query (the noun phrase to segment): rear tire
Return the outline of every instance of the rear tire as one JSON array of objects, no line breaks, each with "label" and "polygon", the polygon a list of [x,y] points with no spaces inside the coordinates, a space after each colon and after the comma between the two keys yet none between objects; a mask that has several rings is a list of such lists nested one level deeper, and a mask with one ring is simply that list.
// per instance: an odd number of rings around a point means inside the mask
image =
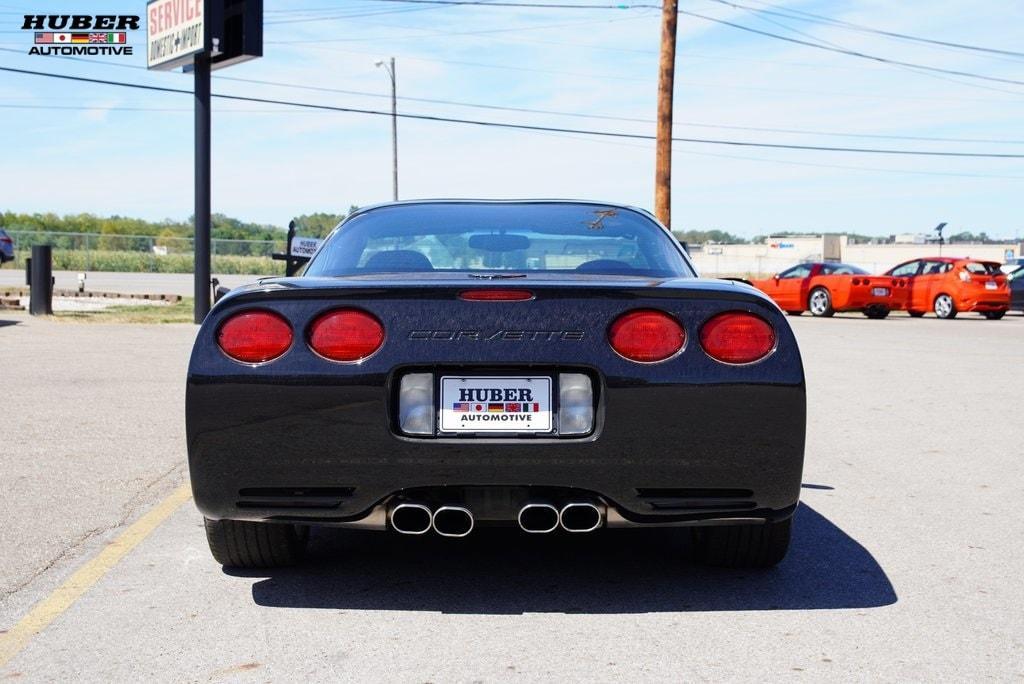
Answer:
[{"label": "rear tire", "polygon": [[295,565],[303,558],[308,539],[308,527],[289,524],[242,521],[224,519],[218,520],[204,519],[208,544],[214,559],[224,567],[245,568],[269,568]]},{"label": "rear tire", "polygon": [[998,320],[1002,318],[1006,313],[1006,311],[989,311],[984,313],[985,317],[990,320]]},{"label": "rear tire", "polygon": [[883,306],[872,306],[867,308],[863,311],[864,315],[870,319],[884,319],[889,315],[890,311],[889,309]]},{"label": "rear tire", "polygon": [[954,300],[950,295],[944,293],[937,296],[933,303],[933,310],[937,317],[941,319],[951,319],[955,318],[958,312]]},{"label": "rear tire", "polygon": [[833,316],[835,312],[832,306],[831,296],[828,290],[823,287],[816,287],[810,293],[808,297],[808,309],[814,317],[829,317]]},{"label": "rear tire", "polygon": [[751,524],[692,528],[695,557],[698,562],[708,565],[735,568],[769,568],[780,562],[786,555],[791,537],[792,517],[781,521],[758,524]]}]

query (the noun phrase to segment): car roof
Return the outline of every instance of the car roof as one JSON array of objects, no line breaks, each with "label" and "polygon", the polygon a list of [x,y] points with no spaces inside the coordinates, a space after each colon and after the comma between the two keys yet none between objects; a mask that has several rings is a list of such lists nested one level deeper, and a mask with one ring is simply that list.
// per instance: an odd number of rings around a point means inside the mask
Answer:
[{"label": "car roof", "polygon": [[660,224],[650,211],[639,207],[614,202],[580,199],[560,199],[552,198],[518,199],[456,198],[438,198],[434,199],[425,199],[403,200],[379,203],[361,207],[352,212],[348,218],[370,211],[391,206],[426,205],[457,205],[461,204],[490,205],[498,206],[505,205],[540,204],[572,204],[619,208],[640,213]]}]

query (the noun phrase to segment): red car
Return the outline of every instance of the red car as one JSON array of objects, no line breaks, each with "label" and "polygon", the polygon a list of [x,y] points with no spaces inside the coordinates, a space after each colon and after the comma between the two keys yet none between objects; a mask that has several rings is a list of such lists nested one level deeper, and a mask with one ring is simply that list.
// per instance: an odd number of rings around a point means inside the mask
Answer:
[{"label": "red car", "polygon": [[1006,276],[1000,269],[998,263],[973,259],[953,257],[929,257],[905,262],[890,269],[886,275],[909,281],[904,307],[911,316],[919,317],[931,309],[939,318],[948,319],[954,318],[960,311],[981,313],[990,319],[1001,319],[1009,308],[1011,293]]},{"label": "red car", "polygon": [[872,275],[859,267],[837,262],[802,263],[767,279],[750,281],[753,285],[767,294],[784,310],[791,315],[799,315],[805,310],[809,310],[814,316],[829,317],[838,311],[860,311],[870,318],[885,318],[892,309],[898,309],[905,298],[900,289],[907,287],[907,281],[896,278]]}]

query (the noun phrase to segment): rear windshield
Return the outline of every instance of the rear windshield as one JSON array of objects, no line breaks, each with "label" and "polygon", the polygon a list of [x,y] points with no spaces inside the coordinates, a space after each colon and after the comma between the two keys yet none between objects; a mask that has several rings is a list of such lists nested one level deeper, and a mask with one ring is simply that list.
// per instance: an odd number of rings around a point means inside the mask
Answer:
[{"label": "rear windshield", "polygon": [[539,272],[576,272],[596,274],[659,277],[689,277],[695,275],[683,257],[677,242],[660,226],[640,212],[619,207],[566,203],[485,204],[481,203],[439,203],[384,206],[356,216],[343,224],[326,242],[304,272],[311,276],[337,276],[397,272],[479,272],[494,271]]},{"label": "rear windshield", "polygon": [[965,270],[973,274],[980,274],[997,275],[1002,273],[999,267],[999,264],[992,262],[966,262],[963,267]]},{"label": "rear windshield", "polygon": [[859,267],[848,264],[838,263],[827,263],[822,265],[821,275],[868,275],[869,272]]}]

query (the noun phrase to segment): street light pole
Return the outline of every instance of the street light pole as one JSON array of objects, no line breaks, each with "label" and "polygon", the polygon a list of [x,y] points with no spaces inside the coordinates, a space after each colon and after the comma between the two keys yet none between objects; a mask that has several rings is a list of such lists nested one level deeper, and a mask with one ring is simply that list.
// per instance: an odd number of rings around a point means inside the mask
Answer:
[{"label": "street light pole", "polygon": [[392,91],[391,95],[392,113],[392,158],[393,166],[392,170],[393,180],[393,198],[396,202],[399,198],[398,191],[398,166],[397,133],[397,96],[395,62],[395,58],[393,56],[386,64],[382,59],[375,62],[376,66],[385,68],[391,80]]}]

